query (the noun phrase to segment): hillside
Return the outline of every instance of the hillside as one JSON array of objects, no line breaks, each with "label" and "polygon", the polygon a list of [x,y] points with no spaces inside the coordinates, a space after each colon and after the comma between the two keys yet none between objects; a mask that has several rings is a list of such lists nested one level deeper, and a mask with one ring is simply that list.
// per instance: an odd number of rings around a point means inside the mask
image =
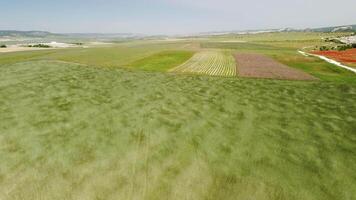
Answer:
[{"label": "hillside", "polygon": [[343,32],[356,31],[356,25],[347,25],[343,26],[334,26],[330,27],[316,28],[310,29],[311,31],[318,32]]},{"label": "hillside", "polygon": [[8,30],[0,30],[0,37],[41,37],[56,36],[60,36],[60,34],[56,34],[44,31],[26,31]]},{"label": "hillside", "polygon": [[[162,37],[167,37],[164,35],[150,35],[131,33],[69,33],[61,34],[53,33],[45,31],[28,31],[6,30],[0,30],[0,37],[41,37],[58,36],[72,38],[98,39],[136,39],[157,37],[161,38]],[[239,34],[255,34],[260,33],[283,32],[343,32],[349,32],[356,31],[356,25],[346,25],[344,26],[336,26],[317,28],[311,28],[301,29],[291,28],[269,29],[262,29],[234,31],[221,31],[205,32],[192,34],[182,35],[178,35],[179,37],[204,36],[218,35]]]}]

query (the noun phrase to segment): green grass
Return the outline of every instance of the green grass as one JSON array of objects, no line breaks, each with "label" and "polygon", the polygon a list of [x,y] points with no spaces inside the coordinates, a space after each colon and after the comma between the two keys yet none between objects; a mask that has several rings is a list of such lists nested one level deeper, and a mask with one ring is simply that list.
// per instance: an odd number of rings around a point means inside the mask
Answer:
[{"label": "green grass", "polygon": [[249,199],[266,200],[289,199],[317,200],[356,199],[356,176],[356,85],[330,82],[301,82],[169,75],[161,73],[131,72],[125,70],[94,67],[51,61],[33,61],[0,66],[0,199],[8,200],[15,199],[166,199]]},{"label": "green grass", "polygon": [[163,72],[168,71],[168,70],[178,66],[186,61],[192,57],[194,53],[189,51],[165,51],[158,53],[144,58],[136,61],[128,65],[130,66],[130,67],[143,70],[150,71],[158,71]]},{"label": "green grass", "polygon": [[79,48],[75,48],[52,50],[34,51],[24,52],[6,53],[0,54],[0,65],[34,60],[57,60],[97,66],[109,68],[125,67],[133,62],[160,52],[167,50],[176,50],[182,48],[186,43],[166,43],[154,42],[137,41],[126,43],[118,44],[111,46],[103,47]]},{"label": "green grass", "polygon": [[202,42],[201,47],[204,48],[208,48],[227,49],[233,49],[237,51],[263,51],[276,50],[276,47],[269,45],[254,43],[250,43],[232,42]]},{"label": "green grass", "polygon": [[349,35],[352,33],[331,33],[301,32],[274,32],[270,33],[249,34],[241,35],[228,35],[216,36],[210,37],[208,41],[216,41],[214,42],[234,40],[245,41],[252,43],[265,43],[276,46],[285,46],[289,47],[293,46],[299,48],[305,47],[304,43],[315,44],[319,44],[324,43],[322,38],[330,38],[347,35]]}]

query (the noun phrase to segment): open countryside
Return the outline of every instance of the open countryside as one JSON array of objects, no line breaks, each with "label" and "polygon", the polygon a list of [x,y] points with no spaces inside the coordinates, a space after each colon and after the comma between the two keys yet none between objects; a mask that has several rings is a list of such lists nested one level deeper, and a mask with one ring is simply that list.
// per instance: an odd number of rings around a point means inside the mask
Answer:
[{"label": "open countryside", "polygon": [[[123,33],[60,33],[41,31],[0,31],[0,200],[37,199],[66,200],[154,200],[158,199],[181,200],[218,200],[223,199],[250,200],[356,200],[356,86],[355,59],[354,39],[356,34],[356,25],[331,25],[324,28],[289,28],[214,32],[145,34]],[[107,15],[118,15],[136,25],[124,11],[116,13],[123,6],[133,12],[140,8],[131,2],[88,3],[83,6],[94,13],[84,12],[80,9],[72,12],[66,0],[57,4],[66,8],[77,24],[77,11],[89,18],[93,17],[105,25],[95,13],[104,8]],[[195,4],[181,1],[173,2],[173,10],[165,17],[170,20],[181,19],[171,25],[155,26],[156,30],[175,30],[181,20],[185,22],[187,32],[192,31],[183,18],[189,15],[188,10],[180,11],[182,4],[203,12],[192,16],[199,17],[221,7],[217,2],[198,0]],[[149,24],[157,11],[161,20],[163,14],[147,4],[138,17]],[[233,18],[237,12],[228,12],[235,2],[223,1],[226,5],[219,13]],[[21,9],[21,5],[0,2],[0,7]],[[19,22],[15,20],[10,28],[0,25],[0,29],[14,29]],[[61,28],[67,31],[71,21],[62,22]],[[317,56],[324,56],[340,65],[321,59]],[[50,1],[39,6],[49,6],[56,11]],[[208,27],[218,27],[211,18]],[[28,12],[35,20],[38,13]],[[142,23],[143,31],[152,31]],[[308,6],[302,3],[302,12]],[[227,19],[218,19],[219,25]],[[153,1],[155,6],[162,5],[157,1]],[[287,16],[274,14],[280,19]],[[84,21],[78,28],[85,27]],[[55,16],[56,12],[45,15]],[[258,23],[252,19],[249,23]],[[6,12],[0,15],[6,17]]]}]

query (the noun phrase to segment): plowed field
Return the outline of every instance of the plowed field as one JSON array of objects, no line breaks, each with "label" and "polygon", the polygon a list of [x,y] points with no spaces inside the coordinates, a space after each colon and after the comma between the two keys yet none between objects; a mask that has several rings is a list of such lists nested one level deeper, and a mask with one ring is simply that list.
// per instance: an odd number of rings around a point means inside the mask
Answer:
[{"label": "plowed field", "polygon": [[243,53],[239,54],[236,54],[235,57],[237,64],[237,68],[239,76],[245,77],[264,78],[280,79],[295,80],[312,80],[317,79],[312,76],[302,71],[289,67],[263,55],[257,54],[252,54]]}]

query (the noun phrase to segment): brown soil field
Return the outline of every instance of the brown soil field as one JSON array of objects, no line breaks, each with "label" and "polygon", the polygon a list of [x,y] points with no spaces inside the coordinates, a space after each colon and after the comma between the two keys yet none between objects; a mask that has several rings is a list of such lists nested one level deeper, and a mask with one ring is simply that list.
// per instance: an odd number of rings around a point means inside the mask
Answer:
[{"label": "brown soil field", "polygon": [[318,80],[311,75],[302,71],[289,67],[274,60],[273,59],[263,55],[257,54],[244,53],[235,54],[235,59],[236,59],[238,75],[242,77],[265,78],[275,79],[296,80]]}]

